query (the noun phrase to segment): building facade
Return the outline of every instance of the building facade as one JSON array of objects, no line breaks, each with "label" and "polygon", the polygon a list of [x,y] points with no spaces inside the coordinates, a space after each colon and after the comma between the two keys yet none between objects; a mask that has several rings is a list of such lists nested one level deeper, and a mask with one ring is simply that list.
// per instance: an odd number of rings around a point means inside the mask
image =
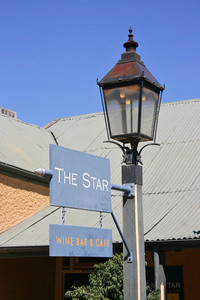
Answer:
[{"label": "building facade", "polygon": [[[91,272],[94,263],[101,263],[105,259],[81,258],[69,258],[49,257],[49,224],[62,224],[62,208],[49,206],[49,180],[35,175],[33,171],[39,167],[49,169],[49,145],[53,144],[108,158],[111,163],[111,183],[121,184],[121,153],[119,148],[112,144],[102,142],[106,140],[103,113],[98,113],[55,120],[44,128],[28,124],[4,115],[0,115],[0,208],[1,213],[0,230],[0,283],[1,299],[64,299],[64,293],[73,283],[82,284],[87,283],[87,274]],[[167,291],[167,299],[198,300],[198,292],[200,256],[200,225],[199,216],[200,210],[199,199],[200,175],[199,170],[200,160],[199,156],[200,146],[199,134],[200,130],[200,99],[195,99],[178,102],[162,104],[160,114],[157,139],[161,147],[152,146],[145,149],[142,156],[144,175],[143,194],[144,232],[147,267],[146,271],[148,283],[153,286],[159,286],[164,281]],[[94,227],[99,227],[100,216],[98,212],[84,211],[67,209],[65,223],[71,225]],[[122,252],[122,241],[109,214],[103,214],[103,228],[112,228],[113,234],[114,252]],[[121,193],[112,190],[112,208],[122,229],[122,204]]]}]

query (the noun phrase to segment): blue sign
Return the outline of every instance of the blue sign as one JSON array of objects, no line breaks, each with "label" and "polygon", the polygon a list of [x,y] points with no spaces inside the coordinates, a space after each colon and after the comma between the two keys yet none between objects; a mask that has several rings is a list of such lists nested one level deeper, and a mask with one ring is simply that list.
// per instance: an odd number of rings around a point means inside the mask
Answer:
[{"label": "blue sign", "polygon": [[61,256],[92,257],[113,257],[112,238],[112,230],[108,229],[88,228],[89,227],[70,226],[62,225],[50,224],[50,243],[49,256]]},{"label": "blue sign", "polygon": [[107,159],[95,156],[55,145],[50,145],[50,168],[53,172],[53,176],[50,182],[50,204],[52,205],[65,207],[82,209],[106,212],[111,212],[111,199],[110,176],[110,161]]}]

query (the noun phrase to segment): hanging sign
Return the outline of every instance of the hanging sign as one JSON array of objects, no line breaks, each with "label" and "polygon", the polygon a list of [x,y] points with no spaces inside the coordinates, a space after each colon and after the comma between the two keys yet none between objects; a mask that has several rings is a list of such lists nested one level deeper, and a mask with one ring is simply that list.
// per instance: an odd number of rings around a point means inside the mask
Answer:
[{"label": "hanging sign", "polygon": [[112,242],[112,229],[103,229],[73,226],[50,224],[50,250],[49,256],[60,256],[91,257],[112,257],[113,253]]},{"label": "hanging sign", "polygon": [[95,156],[55,145],[50,145],[50,168],[53,173],[53,176],[50,182],[50,204],[52,205],[65,207],[107,212],[111,212],[110,171],[110,161],[107,159]]}]

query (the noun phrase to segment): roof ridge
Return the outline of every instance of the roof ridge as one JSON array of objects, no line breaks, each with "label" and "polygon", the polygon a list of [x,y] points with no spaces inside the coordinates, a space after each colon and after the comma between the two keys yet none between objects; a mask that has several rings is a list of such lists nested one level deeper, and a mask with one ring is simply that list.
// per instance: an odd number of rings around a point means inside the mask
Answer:
[{"label": "roof ridge", "polygon": [[26,122],[19,119],[10,117],[6,115],[0,113],[0,118],[3,117],[9,119],[11,121],[17,122],[27,125],[37,128],[43,130],[44,130],[46,129],[37,125]]},{"label": "roof ridge", "polygon": [[88,119],[96,117],[98,115],[103,115],[103,112],[98,112],[94,113],[91,113],[78,115],[66,117],[60,118],[56,120],[60,121],[72,120],[83,119]]},{"label": "roof ridge", "polygon": [[42,127],[47,130],[48,129],[53,125],[59,121],[60,119],[61,118],[57,118],[53,120],[49,123],[44,126]]},{"label": "roof ridge", "polygon": [[178,141],[160,142],[160,145],[165,145],[163,146],[170,145],[174,145],[176,144],[187,143],[185,142],[190,143],[194,143],[195,141],[195,143],[200,141],[200,139],[198,138],[196,139],[191,139],[185,140],[183,139]]},{"label": "roof ridge", "polygon": [[192,99],[187,99],[178,101],[168,102],[161,103],[161,106],[166,106],[175,105],[188,104],[196,102],[200,102],[200,98],[196,98]]}]

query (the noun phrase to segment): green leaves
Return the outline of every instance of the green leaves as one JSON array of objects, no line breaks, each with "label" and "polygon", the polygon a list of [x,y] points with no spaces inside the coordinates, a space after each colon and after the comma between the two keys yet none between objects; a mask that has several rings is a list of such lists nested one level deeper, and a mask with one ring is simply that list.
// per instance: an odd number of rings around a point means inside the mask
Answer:
[{"label": "green leaves", "polygon": [[[89,286],[83,286],[77,287],[73,286],[74,290],[72,291],[67,291],[65,295],[66,299],[77,300],[123,300],[123,254],[115,254],[113,258],[109,260],[102,264],[94,265],[94,273],[89,274]],[[153,291],[147,285],[147,300],[158,300],[160,294],[159,290]]]},{"label": "green leaves", "polygon": [[123,263],[122,254],[116,255],[111,259],[107,261],[103,264],[99,264],[94,266],[94,273],[89,274],[89,286],[74,287],[74,291],[67,291],[65,295],[66,299],[73,299],[86,300],[90,299],[95,300],[108,300],[110,299],[123,300]]}]

